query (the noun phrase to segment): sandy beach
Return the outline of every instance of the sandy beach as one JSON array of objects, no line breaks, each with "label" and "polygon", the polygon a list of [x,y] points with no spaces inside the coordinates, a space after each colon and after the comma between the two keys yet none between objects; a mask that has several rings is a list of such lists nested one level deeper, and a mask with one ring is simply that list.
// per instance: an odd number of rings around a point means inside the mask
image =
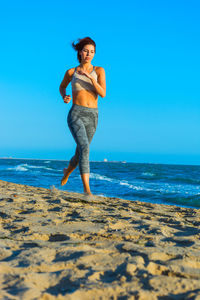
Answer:
[{"label": "sandy beach", "polygon": [[82,194],[61,191],[54,188],[46,189],[0,181],[0,299],[39,299],[43,300],[58,299],[74,299],[79,300],[102,299],[138,299],[142,300],[161,299],[200,299],[200,213],[198,209],[185,208],[169,205],[163,205],[132,201],[115,198],[97,197],[88,198]]}]

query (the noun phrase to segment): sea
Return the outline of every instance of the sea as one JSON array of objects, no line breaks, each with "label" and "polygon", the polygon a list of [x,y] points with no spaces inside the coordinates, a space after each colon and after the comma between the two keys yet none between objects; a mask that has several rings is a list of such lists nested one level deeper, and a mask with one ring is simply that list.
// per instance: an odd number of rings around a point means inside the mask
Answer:
[{"label": "sea", "polygon": [[[176,165],[168,164],[140,163],[109,161],[90,161],[90,185],[93,195],[106,196],[127,199],[127,200],[172,205],[183,207],[200,208],[200,166],[196,165]],[[52,188],[74,192],[83,193],[83,188],[78,166],[70,176],[66,185],[62,187],[60,181],[63,175],[63,168],[68,166],[68,161],[61,160],[21,159],[5,158],[0,160],[0,179],[9,182],[24,184],[37,187]]]}]

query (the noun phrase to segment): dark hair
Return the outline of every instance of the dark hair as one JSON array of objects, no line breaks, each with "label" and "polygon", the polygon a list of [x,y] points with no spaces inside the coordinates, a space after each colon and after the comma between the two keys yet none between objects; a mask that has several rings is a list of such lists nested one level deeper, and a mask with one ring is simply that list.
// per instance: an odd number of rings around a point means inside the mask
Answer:
[{"label": "dark hair", "polygon": [[72,41],[72,46],[77,52],[77,57],[79,62],[81,63],[81,54],[80,56],[79,51],[81,51],[84,47],[86,45],[90,44],[94,46],[95,50],[96,53],[96,45],[94,41],[95,40],[93,40],[89,37],[84,37],[86,38],[78,39],[78,42],[76,44],[73,42]]}]

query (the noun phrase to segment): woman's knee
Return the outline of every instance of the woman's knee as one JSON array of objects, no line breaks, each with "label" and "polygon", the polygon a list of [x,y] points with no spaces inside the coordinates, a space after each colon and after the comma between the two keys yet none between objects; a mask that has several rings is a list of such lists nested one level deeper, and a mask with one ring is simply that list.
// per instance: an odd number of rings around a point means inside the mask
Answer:
[{"label": "woman's knee", "polygon": [[89,153],[89,143],[85,144],[80,147],[80,153],[79,157],[82,156],[88,155]]},{"label": "woman's knee", "polygon": [[79,161],[79,157],[75,155],[71,158],[70,163],[70,164],[72,167],[76,167],[78,165]]}]

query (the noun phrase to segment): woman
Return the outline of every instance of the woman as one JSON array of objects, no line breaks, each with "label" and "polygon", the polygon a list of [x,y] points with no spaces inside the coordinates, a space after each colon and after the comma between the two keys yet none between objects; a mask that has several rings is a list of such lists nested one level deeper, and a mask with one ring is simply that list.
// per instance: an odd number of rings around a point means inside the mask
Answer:
[{"label": "woman", "polygon": [[68,114],[67,120],[69,128],[74,138],[77,145],[75,154],[71,159],[67,168],[63,170],[64,175],[61,181],[61,185],[65,185],[70,175],[79,163],[79,168],[84,188],[84,193],[91,195],[89,183],[89,174],[90,170],[89,165],[89,144],[90,144],[97,127],[98,119],[98,108],[97,104],[98,96],[105,97],[106,93],[105,72],[104,68],[95,66],[94,67],[91,63],[96,51],[96,44],[91,38],[87,37],[82,39],[79,39],[77,44],[72,43],[73,48],[77,51],[77,57],[80,65],[75,68],[72,68],[66,71],[64,78],[60,85],[60,93],[65,103],[69,103],[71,99],[71,95],[66,95],[66,88],[71,81],[73,104]]}]

